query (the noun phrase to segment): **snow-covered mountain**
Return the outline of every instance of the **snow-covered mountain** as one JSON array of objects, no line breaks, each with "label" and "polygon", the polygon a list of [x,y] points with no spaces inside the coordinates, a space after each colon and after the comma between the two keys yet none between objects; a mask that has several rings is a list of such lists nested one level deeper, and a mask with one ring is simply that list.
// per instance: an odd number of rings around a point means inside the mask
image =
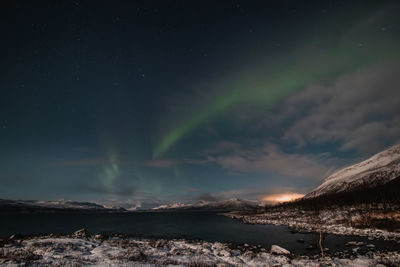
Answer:
[{"label": "snow-covered mountain", "polygon": [[368,159],[357,164],[350,166],[338,171],[326,178],[322,184],[304,197],[303,199],[310,199],[325,195],[330,195],[336,193],[350,192],[357,189],[364,188],[372,188],[386,184],[395,179],[400,177],[400,145],[396,145],[375,155]]},{"label": "snow-covered mountain", "polygon": [[253,210],[258,207],[258,203],[250,201],[234,198],[230,199],[215,201],[207,201],[201,200],[193,204],[187,204],[177,203],[166,205],[162,205],[158,207],[153,208],[152,211],[238,211]]},{"label": "snow-covered mountain", "polygon": [[69,210],[80,211],[123,211],[123,209],[115,208],[108,208],[102,205],[94,203],[88,202],[66,201],[50,201],[28,200],[10,200],[0,199],[0,209],[6,210],[43,211],[65,211]]},{"label": "snow-covered mountain", "polygon": [[172,209],[183,208],[188,206],[187,204],[179,203],[171,203],[173,204],[169,204],[161,205],[157,207],[152,208],[152,210],[157,210]]}]

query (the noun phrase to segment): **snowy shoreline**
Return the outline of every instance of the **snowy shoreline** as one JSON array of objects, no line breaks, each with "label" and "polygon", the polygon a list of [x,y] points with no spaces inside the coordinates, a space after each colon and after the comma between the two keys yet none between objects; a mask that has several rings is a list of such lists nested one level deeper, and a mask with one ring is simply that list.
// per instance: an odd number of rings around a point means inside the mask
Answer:
[{"label": "snowy shoreline", "polygon": [[166,240],[162,239],[131,239],[116,235],[108,237],[100,235],[89,236],[83,230],[73,235],[55,236],[45,236],[18,238],[14,237],[1,240],[0,247],[0,266],[18,266],[22,265],[43,266],[80,266],[84,265],[105,266],[288,266],[376,266],[381,264],[394,266],[400,264],[400,252],[378,252],[370,251],[361,256],[355,250],[349,254],[341,253],[336,253],[323,258],[319,255],[310,256],[300,255],[294,255],[282,248],[274,247],[269,252],[264,248],[249,245],[237,246],[216,242],[194,241],[179,239]]},{"label": "snowy shoreline", "polygon": [[284,226],[289,226],[290,228],[300,232],[321,232],[329,234],[362,236],[367,237],[370,239],[375,239],[392,240],[400,243],[400,232],[391,231],[369,227],[354,227],[358,222],[364,220],[363,216],[367,213],[367,207],[351,207],[338,207],[330,209],[326,209],[319,211],[317,216],[314,211],[296,208],[282,208],[274,209],[260,213],[248,214],[237,212],[232,212],[220,214],[230,218],[240,220],[244,223],[251,224],[268,224]]}]

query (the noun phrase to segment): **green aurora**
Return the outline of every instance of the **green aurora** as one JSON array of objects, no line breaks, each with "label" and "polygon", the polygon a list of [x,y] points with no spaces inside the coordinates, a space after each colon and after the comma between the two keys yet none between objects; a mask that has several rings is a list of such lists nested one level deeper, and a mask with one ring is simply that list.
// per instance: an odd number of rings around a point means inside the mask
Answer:
[{"label": "green aurora", "polygon": [[[164,135],[154,150],[153,157],[158,158],[162,157],[173,146],[179,142],[183,137],[187,135],[207,121],[211,119],[216,115],[223,113],[242,104],[250,104],[261,109],[265,109],[289,96],[294,93],[301,90],[314,83],[324,83],[333,81],[341,76],[388,59],[399,58],[399,53],[394,43],[388,42],[378,42],[370,41],[368,47],[357,44],[351,46],[343,46],[323,52],[316,51],[312,58],[295,57],[295,60],[291,59],[282,67],[275,69],[268,65],[260,67],[256,70],[245,71],[236,79],[225,84],[224,88],[232,88],[227,92],[210,103],[206,104],[191,117],[179,126],[174,128]],[[296,53],[301,55],[304,53]]]}]

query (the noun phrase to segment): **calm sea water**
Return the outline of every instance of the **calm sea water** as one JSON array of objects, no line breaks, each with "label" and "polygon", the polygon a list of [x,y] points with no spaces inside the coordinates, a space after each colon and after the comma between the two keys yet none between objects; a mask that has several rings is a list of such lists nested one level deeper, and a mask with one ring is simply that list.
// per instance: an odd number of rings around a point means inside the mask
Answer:
[{"label": "calm sea water", "polygon": [[[135,238],[175,238],[198,239],[239,244],[260,245],[268,249],[274,244],[284,247],[295,253],[318,253],[317,249],[310,250],[306,248],[317,243],[320,235],[313,233],[292,233],[288,227],[269,225],[250,225],[213,213],[198,212],[194,213],[183,213],[163,212],[161,213],[94,213],[90,214],[74,213],[23,214],[17,213],[0,214],[0,236],[7,236],[12,234],[25,235],[35,235],[55,233],[60,234],[70,234],[79,229],[86,228],[90,234],[101,233],[119,233],[128,235]],[[345,244],[349,241],[362,241],[368,244],[372,243],[376,245],[376,250],[386,249],[395,250],[400,250],[400,246],[394,242],[382,241],[371,241],[366,238],[358,237],[331,235],[324,235],[324,247],[328,247],[332,252],[340,250],[351,250]]]}]

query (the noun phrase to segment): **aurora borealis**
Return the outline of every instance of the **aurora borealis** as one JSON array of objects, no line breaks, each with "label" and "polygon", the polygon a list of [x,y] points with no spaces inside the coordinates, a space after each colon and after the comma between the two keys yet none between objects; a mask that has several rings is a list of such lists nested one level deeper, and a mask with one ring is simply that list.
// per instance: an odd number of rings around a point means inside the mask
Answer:
[{"label": "aurora borealis", "polygon": [[[209,103],[205,105],[206,107],[197,112],[182,125],[175,128],[167,133],[155,150],[154,155],[156,158],[168,151],[168,149],[184,136],[188,134],[214,115],[228,111],[236,105],[246,102],[261,108],[265,108],[281,100],[296,91],[304,89],[309,84],[328,81],[346,73],[350,73],[358,69],[391,57],[398,59],[398,51],[397,47],[384,46],[379,48],[382,51],[373,51],[366,49],[360,52],[352,47],[338,49],[326,50],[323,54],[311,55],[311,58],[297,58],[291,62],[286,63],[283,67],[276,70],[269,66],[258,67],[258,69],[265,70],[256,76],[243,73],[237,81],[222,86],[228,88],[228,92]],[[310,61],[308,66],[301,66],[306,61]],[[257,69],[250,72],[257,73]]]},{"label": "aurora borealis", "polygon": [[334,170],[362,159],[400,141],[400,22],[397,16],[400,6],[396,1],[166,1],[5,1],[1,3],[2,55],[0,87],[0,157],[2,164],[0,171],[0,198],[57,200],[62,199],[92,201],[126,207],[146,207],[175,202],[188,202],[236,197],[261,201],[271,195],[304,194]]}]

